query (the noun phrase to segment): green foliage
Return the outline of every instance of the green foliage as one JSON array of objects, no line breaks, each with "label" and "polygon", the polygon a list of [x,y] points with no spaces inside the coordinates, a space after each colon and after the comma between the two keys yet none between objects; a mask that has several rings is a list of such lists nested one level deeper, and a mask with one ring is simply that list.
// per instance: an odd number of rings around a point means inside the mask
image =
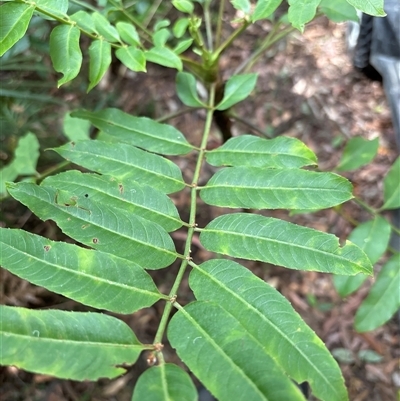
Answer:
[{"label": "green foliage", "polygon": [[[176,127],[143,117],[134,117],[117,109],[79,110],[67,115],[64,121],[64,133],[72,141],[52,150],[80,168],[53,175],[38,176],[38,182],[8,182],[7,192],[43,220],[53,220],[76,244],[57,242],[17,229],[0,228],[0,263],[6,269],[22,278],[104,312],[81,313],[52,310],[40,311],[2,306],[0,363],[39,373],[77,380],[95,380],[102,377],[113,378],[126,372],[123,366],[134,364],[142,351],[149,350],[157,363],[139,377],[132,401],[197,400],[196,388],[185,370],[164,360],[163,346],[164,334],[189,369],[220,400],[305,400],[295,383],[308,382],[314,395],[323,401],[347,401],[347,393],[339,367],[325,346],[282,295],[243,266],[220,255],[276,264],[291,269],[320,271],[357,277],[372,274],[372,264],[383,253],[390,230],[385,222],[379,218],[359,228],[343,246],[334,235],[259,214],[219,211],[219,216],[201,228],[196,221],[198,200],[220,208],[315,210],[339,205],[353,198],[351,182],[335,174],[304,169],[317,163],[315,154],[297,139],[280,137],[271,140],[245,135],[231,139],[215,150],[206,150],[214,112],[224,112],[249,97],[256,85],[257,74],[236,74],[222,84],[218,64],[220,56],[251,22],[271,16],[282,1],[259,0],[253,10],[248,1],[232,1],[233,5],[245,14],[230,37],[213,47],[209,2],[201,2],[207,38],[203,38],[202,19],[194,13],[199,7],[189,0],[173,1],[173,6],[185,14],[180,23],[170,28],[170,21],[162,17],[143,25],[141,17],[121,2],[109,0],[106,8],[81,9],[69,17],[67,0],[42,0],[34,3],[11,1],[0,8],[12,17],[1,30],[1,53],[6,52],[23,37],[33,12],[55,22],[50,35],[50,54],[55,70],[63,74],[59,86],[71,81],[79,74],[84,56],[89,58],[89,91],[99,83],[109,67],[113,53],[128,69],[146,72],[146,62],[152,62],[177,70],[177,94],[186,106],[205,109],[206,119],[200,147],[193,146]],[[384,322],[398,305],[396,289],[391,287],[398,274],[393,267],[399,260],[394,255],[380,272],[375,286],[358,312],[355,326],[360,330],[368,330]],[[129,314],[158,302],[164,302],[164,310],[153,344],[141,344],[129,326],[105,312]],[[5,179],[13,181],[20,175],[36,175],[37,139],[29,133],[18,145],[11,174]],[[316,14],[319,1],[290,0],[289,22],[300,30]],[[168,269],[174,263],[180,266],[169,294],[161,293],[146,269]],[[396,208],[399,188],[395,176],[398,166],[398,161],[385,179],[384,209]],[[220,254],[200,265],[191,259],[190,248],[197,232],[204,249]],[[184,221],[168,194],[187,190],[190,197],[189,218]],[[177,159],[190,155],[195,164],[190,182],[185,181]],[[183,227],[187,231],[183,255],[177,252],[170,233]],[[190,269],[189,284],[195,300],[188,304],[179,297],[182,280]],[[351,15],[349,5],[339,1],[325,13],[332,18]],[[203,187],[199,187],[204,163],[220,167]],[[365,239],[375,242],[376,228],[384,228],[385,234],[371,251],[365,244]],[[197,92],[197,80],[207,89],[207,100],[201,100]],[[272,41],[292,28],[277,29],[266,39]],[[373,152],[368,150],[369,158],[360,155],[357,167],[370,160]],[[91,140],[89,123],[102,133]],[[89,38],[89,49],[81,49],[83,35]],[[35,157],[27,163],[26,152],[33,148]],[[190,47],[193,53],[181,55]],[[177,311],[170,320],[173,307]]]},{"label": "green foliage", "polygon": [[400,157],[398,157],[387,174],[384,180],[384,204],[381,209],[383,210],[399,208],[400,206],[400,182],[399,178],[400,170]]},{"label": "green foliage", "polygon": [[39,143],[36,137],[33,133],[28,133],[19,139],[15,152],[15,156],[11,162],[0,170],[0,195],[3,196],[6,194],[6,188],[5,183],[16,180],[20,176],[37,176],[36,167],[37,161],[39,157]]},{"label": "green foliage", "polygon": [[386,263],[378,275],[376,280],[367,297],[363,302],[357,312],[355,318],[355,326],[357,330],[361,332],[373,330],[377,328],[388,321],[400,307],[400,289],[399,285],[400,277],[400,254],[396,254]]},{"label": "green foliage", "polygon": [[[351,232],[348,239],[361,248],[369,258],[372,264],[377,263],[386,250],[389,242],[391,231],[390,225],[387,220],[379,216],[378,215],[375,219],[362,223]],[[336,288],[340,296],[345,297],[357,290],[367,278],[367,275],[360,274],[351,277],[347,276],[335,275],[333,279]]]},{"label": "green foliage", "polygon": [[[400,301],[398,281],[398,260],[399,254],[395,251],[394,255],[385,265],[373,284],[369,294],[360,307],[356,314],[355,325],[356,330],[363,332],[375,329],[387,322],[400,307]],[[376,264],[386,252],[392,232],[392,228],[389,222],[370,207],[368,210],[374,214],[374,218],[359,225],[350,233],[349,240],[353,242],[363,250],[372,264]],[[352,138],[345,147],[338,169],[353,169],[364,165],[373,159],[379,146],[378,140],[369,141],[361,138]],[[384,204],[380,210],[396,208],[400,206],[400,184],[399,180],[400,162],[398,157],[388,172],[384,180]],[[358,290],[368,277],[364,274],[358,274],[351,277],[336,274],[333,278],[334,285],[340,296],[345,297]]]},{"label": "green foliage", "polygon": [[367,140],[361,137],[354,137],[348,141],[346,145],[337,169],[340,171],[347,171],[354,170],[367,164],[373,160],[377,153],[379,144],[379,140],[377,137],[373,140]]},{"label": "green foliage", "polygon": [[2,318],[1,333],[1,364],[11,364],[27,370],[74,380],[95,380],[101,377],[115,377],[121,375],[126,370],[116,366],[126,363],[134,364],[143,349],[149,348],[140,343],[128,326],[120,320],[103,314],[95,313],[76,313],[57,310],[30,310],[23,308],[0,305],[0,314]]}]

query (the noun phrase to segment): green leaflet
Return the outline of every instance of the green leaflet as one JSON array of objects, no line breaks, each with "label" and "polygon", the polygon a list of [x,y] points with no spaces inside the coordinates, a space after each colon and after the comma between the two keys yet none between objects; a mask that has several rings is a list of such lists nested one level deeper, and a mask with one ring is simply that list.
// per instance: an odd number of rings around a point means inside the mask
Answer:
[{"label": "green leaflet", "polygon": [[209,164],[216,166],[239,166],[260,167],[283,168],[293,168],[311,165],[315,165],[317,161],[315,154],[302,142],[299,139],[282,136],[272,139],[265,139],[250,135],[244,135],[232,138],[216,149],[206,153],[206,159]]},{"label": "green leaflet", "polygon": [[186,105],[190,107],[205,107],[205,105],[199,98],[198,93],[197,95],[196,80],[192,74],[184,72],[178,72],[176,78],[177,95],[182,102]]},{"label": "green leaflet", "polygon": [[127,325],[118,319],[98,313],[87,313],[69,312],[57,310],[30,310],[23,308],[0,305],[0,315],[2,319],[2,324],[0,328],[0,365],[12,365],[31,372],[50,375],[65,379],[78,380],[96,380],[100,378],[112,378],[123,374],[126,370],[116,365],[132,364],[136,361],[140,353],[146,346],[141,344]]},{"label": "green leaflet", "polygon": [[[36,3],[37,11],[41,12],[43,11],[51,14],[60,18],[67,18],[68,5],[68,0],[36,0],[35,3]],[[41,17],[45,19],[53,20],[55,19],[45,14],[42,14]]]},{"label": "green leaflet", "polygon": [[152,35],[152,39],[155,46],[161,48],[166,45],[167,42],[171,35],[171,34],[170,30],[166,28],[162,28],[157,31]]},{"label": "green leaflet", "polygon": [[[307,381],[310,385],[315,396],[326,401],[341,401],[347,399],[346,391],[340,370],[323,343],[295,311],[289,302],[276,290],[242,266],[232,261],[224,260],[210,260],[196,267],[190,274],[189,285],[193,289],[196,299],[215,302],[237,319],[246,328],[247,334],[260,343],[268,354],[284,369],[288,376],[300,383]],[[282,400],[290,399],[282,396]]]},{"label": "green leaflet", "polygon": [[349,4],[353,5],[355,8],[367,14],[378,16],[385,16],[386,14],[384,10],[384,0],[347,0]]},{"label": "green leaflet", "polygon": [[86,140],[90,139],[90,123],[89,121],[77,118],[71,118],[70,113],[66,113],[64,117],[63,126],[63,132],[66,137],[71,141]]},{"label": "green leaflet", "polygon": [[36,170],[36,166],[39,155],[39,143],[37,138],[34,134],[29,132],[24,136],[19,139],[18,144],[15,150],[15,155],[11,163],[0,169],[0,194],[6,193],[5,183],[8,181],[13,181],[20,175],[30,176],[37,174]]},{"label": "green leaflet", "polygon": [[123,210],[151,221],[160,225],[168,232],[176,230],[182,226],[182,222],[175,206],[171,199],[163,193],[151,187],[131,181],[126,185],[123,180],[119,181],[111,177],[88,173],[84,174],[76,170],[72,170],[60,174],[48,177],[42,182],[41,186],[50,186],[73,193],[76,197],[81,198],[86,197],[97,203],[106,205],[113,208]]},{"label": "green leaflet", "polygon": [[[189,18],[185,17],[180,17],[182,18],[177,19],[173,26],[172,31],[175,37],[178,38],[182,38],[183,36],[186,32],[189,24]],[[174,51],[175,51],[176,54],[176,48]]]},{"label": "green leaflet", "polygon": [[256,84],[257,78],[257,74],[253,73],[251,74],[245,74],[233,76],[225,83],[224,94],[222,101],[216,106],[216,110],[227,110],[235,104],[247,98],[253,90]]},{"label": "green leaflet", "polygon": [[231,2],[234,8],[243,12],[246,14],[249,14],[251,9],[251,5],[249,0],[232,0]]},{"label": "green leaflet", "polygon": [[340,247],[338,238],[332,235],[277,219],[244,213],[236,213],[218,217],[208,224],[201,232],[200,241],[207,250],[235,257],[252,260],[257,260],[294,269],[307,270],[353,275],[361,272],[372,275],[372,266],[367,256],[355,245],[348,241],[345,246]]},{"label": "green leaflet", "polygon": [[96,33],[96,30],[94,22],[91,14],[85,11],[81,10],[80,10],[70,16],[70,20],[77,22],[77,25],[81,28],[89,32],[90,33]]},{"label": "green leaflet", "polygon": [[256,7],[252,16],[252,21],[255,22],[261,19],[268,18],[277,8],[280,4],[281,4],[282,0],[258,0],[256,6]]},{"label": "green leaflet", "polygon": [[109,108],[95,112],[83,110],[73,112],[72,116],[88,120],[98,129],[119,140],[144,149],[153,152],[166,155],[183,155],[188,153],[193,150],[193,146],[189,144],[183,134],[171,125],[159,123],[146,117],[139,117],[133,116],[118,109]]},{"label": "green leaflet", "polygon": [[188,49],[192,45],[193,41],[193,39],[183,39],[185,40],[180,40],[175,47],[174,46],[173,52],[178,55],[182,53]]},{"label": "green leaflet", "polygon": [[302,32],[304,29],[305,24],[312,20],[315,16],[317,7],[322,0],[288,0],[289,6],[288,14],[289,22],[296,28]]},{"label": "green leaflet", "polygon": [[[363,250],[369,258],[372,264],[375,264],[380,258],[386,250],[390,239],[391,229],[390,225],[387,220],[379,216],[378,215],[375,219],[361,224],[352,231],[348,239]],[[363,274],[358,274],[354,276],[349,276],[333,275],[333,281],[336,289],[341,297],[347,296],[358,289],[362,284],[366,280],[367,276]]]},{"label": "green leaflet", "polygon": [[145,52],[146,60],[166,67],[175,68],[179,71],[181,71],[183,67],[181,59],[171,50],[165,47],[154,47],[149,50]]},{"label": "green leaflet", "polygon": [[63,74],[63,78],[58,80],[58,87],[68,82],[77,76],[80,70],[82,62],[82,54],[79,46],[80,30],[74,26],[70,25],[59,25],[53,29],[50,35],[50,54],[54,70]]},{"label": "green leaflet", "polygon": [[176,9],[184,13],[187,13],[192,14],[194,9],[194,6],[191,0],[172,0],[172,3]]},{"label": "green leaflet", "polygon": [[87,92],[94,88],[100,81],[108,69],[110,65],[112,60],[111,53],[111,44],[103,40],[94,40],[89,48],[89,56],[90,60],[89,69],[89,79],[90,83],[88,87]]},{"label": "green leaflet", "polygon": [[116,28],[110,24],[109,20],[103,15],[98,12],[94,12],[93,14],[92,12],[92,19],[95,25],[96,31],[108,41],[116,43],[116,42],[120,42],[120,39],[119,34]]},{"label": "green leaflet", "polygon": [[358,22],[359,20],[357,13],[354,7],[349,4],[346,0],[322,0],[319,7],[322,13],[324,13],[328,18],[334,22],[338,23],[352,20],[353,21]]},{"label": "green leaflet", "polygon": [[179,310],[171,319],[168,329],[168,338],[182,360],[219,401],[232,401],[233,397],[235,401],[280,401],[285,400],[298,401],[304,401],[304,398],[299,390],[268,354],[260,342],[250,335],[241,323],[217,304],[212,302],[195,301]]},{"label": "green leaflet", "polygon": [[1,18],[0,31],[0,57],[24,36],[26,32],[34,11],[34,5],[16,3],[6,3],[0,6],[0,12],[3,17]]},{"label": "green leaflet", "polygon": [[17,184],[9,184],[7,188],[10,194],[33,211],[42,220],[53,219],[64,233],[78,241],[101,251],[115,255],[125,259],[131,260],[144,268],[153,269],[163,268],[173,263],[177,256],[172,239],[162,227],[156,224],[123,210],[117,210],[105,204],[96,202],[84,197],[77,197],[72,193],[49,187],[42,187],[29,183],[21,183]]},{"label": "green leaflet", "polygon": [[132,313],[144,307],[149,307],[157,301],[162,298],[150,276],[139,266],[132,262],[103,252],[90,250],[62,242],[57,242],[20,230],[15,230],[0,228],[0,264],[4,268],[24,279],[92,307],[111,311],[117,313]]},{"label": "green leaflet", "polygon": [[128,68],[133,71],[138,72],[146,72],[146,60],[143,51],[139,49],[134,46],[129,46],[127,47],[123,47],[116,50],[115,54],[118,59]]},{"label": "green leaflet", "polygon": [[400,281],[400,253],[392,256],[390,260],[386,263],[380,272],[366,299],[362,303],[355,316],[355,327],[357,331],[362,332],[373,330],[379,327],[388,321],[400,307],[400,289],[399,285]]},{"label": "green leaflet", "polygon": [[184,370],[173,364],[166,364],[164,363],[157,366],[154,366],[148,369],[139,377],[134,390],[132,401],[170,401],[175,400],[194,401],[198,401],[198,393],[189,375]]},{"label": "green leaflet", "polygon": [[117,22],[116,25],[117,30],[119,34],[124,41],[130,45],[135,46],[137,46],[141,44],[140,38],[134,25],[124,22]]},{"label": "green leaflet", "polygon": [[328,208],[342,203],[352,198],[352,185],[347,179],[332,173],[322,173],[296,169],[268,169],[257,167],[229,167],[218,171],[201,191],[200,195],[205,203],[216,206],[236,208],[271,209],[294,209],[311,210]]},{"label": "green leaflet", "polygon": [[361,137],[353,137],[346,145],[344,151],[338,166],[338,171],[348,171],[356,169],[365,165],[369,163],[373,160],[377,153],[379,144],[379,138],[375,138],[374,140],[367,140]]},{"label": "green leaflet", "polygon": [[381,209],[384,210],[399,208],[400,206],[400,157],[398,157],[391,167],[384,179],[384,204]]},{"label": "green leaflet", "polygon": [[86,141],[72,142],[55,149],[54,150],[66,159],[98,173],[110,175],[125,181],[127,183],[132,180],[141,184],[146,184],[166,193],[171,193],[181,190],[185,185],[183,181],[181,172],[177,165],[170,161],[158,155],[152,154],[124,143],[111,143],[95,140],[88,140]]}]

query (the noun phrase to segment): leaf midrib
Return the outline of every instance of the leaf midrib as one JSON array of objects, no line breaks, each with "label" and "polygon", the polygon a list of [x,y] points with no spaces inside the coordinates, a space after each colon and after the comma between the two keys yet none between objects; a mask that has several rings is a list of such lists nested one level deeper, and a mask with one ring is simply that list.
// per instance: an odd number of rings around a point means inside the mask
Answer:
[{"label": "leaf midrib", "polygon": [[[247,234],[243,234],[235,232],[229,231],[227,229],[221,230],[217,230],[208,228],[204,228],[201,232],[212,232],[218,234],[228,234],[238,236],[242,238],[244,237],[259,240],[267,241],[278,244],[285,245],[289,245],[296,248],[305,250],[310,251],[328,256],[334,257],[342,261],[345,261],[349,263],[353,266],[359,267],[357,264],[339,255],[331,253],[314,248],[308,248],[302,245],[290,243],[291,242],[285,242],[270,238],[266,237],[258,237],[253,235]],[[337,249],[344,249],[344,247],[337,246]],[[363,273],[364,272],[369,275],[370,273],[363,269]]]},{"label": "leaf midrib", "polygon": [[[157,209],[153,209],[146,207],[146,204],[135,203],[132,201],[122,197],[118,197],[118,196],[108,192],[105,192],[103,189],[87,183],[86,182],[82,184],[78,182],[73,181],[72,184],[78,186],[82,188],[88,188],[105,195],[111,197],[111,198],[124,203],[128,205],[131,205],[140,209],[142,209],[155,214],[158,216],[166,217],[168,219],[180,224],[181,226],[182,221],[169,214],[161,213]],[[58,180],[66,184],[70,184],[71,181]],[[51,187],[55,188],[52,183]],[[160,191],[163,195],[165,194]]]},{"label": "leaf midrib", "polygon": [[[237,299],[240,303],[245,305],[249,309],[253,310],[263,321],[271,327],[275,329],[290,345],[298,351],[314,370],[331,389],[332,393],[337,393],[335,389],[320,370],[318,369],[301,349],[296,347],[292,340],[271,321],[265,318],[267,317],[259,311],[253,305],[245,303],[243,298],[240,297],[238,293],[233,292],[229,287],[221,285],[221,282],[219,281],[207,272],[198,266],[197,269],[199,270],[211,280],[217,284],[217,286],[229,293],[232,297]],[[251,336],[263,349],[265,347],[259,341],[251,332],[247,331],[247,334]],[[275,361],[280,367],[281,364],[272,354],[268,353]],[[231,314],[232,316],[242,324],[235,316]],[[219,273],[223,271],[220,269]],[[219,306],[223,307],[222,305]],[[226,312],[230,313],[229,311]]]},{"label": "leaf midrib", "polygon": [[[183,181],[167,175],[163,175],[162,173],[157,172],[153,170],[149,170],[143,167],[138,164],[132,164],[127,162],[126,160],[124,161],[108,157],[103,154],[97,154],[91,153],[87,151],[77,150],[72,150],[68,149],[67,152],[71,152],[75,154],[79,153],[84,156],[95,156],[104,159],[105,161],[109,161],[119,163],[127,166],[127,170],[132,167],[144,172],[149,173],[149,172],[157,177],[162,177],[167,179],[175,183],[179,183],[181,186],[186,184]],[[129,176],[129,173],[119,175],[120,177]],[[105,172],[101,174],[106,174]],[[164,159],[167,160],[169,159]]]},{"label": "leaf midrib", "polygon": [[194,326],[197,327],[197,330],[204,335],[217,351],[219,355],[221,355],[223,359],[227,360],[230,365],[234,367],[237,372],[246,380],[246,382],[250,383],[253,388],[255,388],[258,393],[260,393],[263,398],[268,401],[264,396],[260,390],[254,383],[246,374],[246,372],[237,365],[231,358],[214,340],[208,333],[208,332],[203,329],[201,325],[197,323],[197,321],[193,318],[191,316],[185,309],[181,309],[179,312],[183,313],[187,319],[191,321]]},{"label": "leaf midrib", "polygon": [[24,339],[31,341],[36,341],[45,340],[45,341],[57,344],[62,343],[64,344],[69,343],[73,344],[76,343],[84,345],[99,347],[103,348],[107,347],[127,349],[131,349],[134,351],[148,349],[139,344],[123,344],[117,343],[97,342],[80,340],[68,339],[55,339],[51,337],[45,337],[39,336],[41,337],[30,336],[27,334],[21,334],[10,331],[1,330],[0,333],[5,335],[8,337],[12,336]]},{"label": "leaf midrib", "polygon": [[147,295],[149,294],[154,295],[159,295],[157,293],[131,286],[125,284],[102,278],[103,277],[93,276],[81,271],[73,270],[67,267],[61,266],[46,260],[40,258],[32,254],[23,251],[14,246],[7,244],[8,247],[14,250],[18,253],[23,254],[30,258],[43,263],[48,266],[52,266],[60,270],[68,272],[75,275],[84,277],[91,278],[95,281],[101,282],[106,284],[115,286],[116,287],[120,287],[124,289],[130,290],[134,289],[138,292],[141,292]]},{"label": "leaf midrib", "polygon": [[[105,123],[110,126],[124,129],[132,133],[138,133],[145,136],[145,137],[149,137],[158,141],[162,141],[166,142],[170,144],[177,145],[187,148],[193,149],[193,147],[188,143],[184,143],[172,140],[171,138],[161,138],[155,135],[151,135],[151,133],[137,129],[131,129],[128,127],[124,125],[118,123],[112,122],[112,123],[105,119],[96,116],[95,118],[99,121]],[[183,135],[181,138],[184,139]]]}]

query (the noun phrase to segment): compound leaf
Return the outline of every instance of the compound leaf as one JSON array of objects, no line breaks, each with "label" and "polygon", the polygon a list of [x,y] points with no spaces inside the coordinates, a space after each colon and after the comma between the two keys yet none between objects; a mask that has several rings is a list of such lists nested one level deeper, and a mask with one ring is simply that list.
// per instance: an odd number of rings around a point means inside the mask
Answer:
[{"label": "compound leaf", "polygon": [[252,260],[257,260],[294,269],[326,272],[351,275],[361,273],[372,274],[372,266],[367,256],[355,245],[348,241],[345,246],[340,247],[338,238],[333,235],[324,233],[316,230],[300,226],[278,219],[244,213],[236,213],[218,217],[207,225],[202,231],[200,237],[201,242],[207,250],[235,257]]},{"label": "compound leaf", "polygon": [[189,153],[193,148],[186,139],[181,132],[171,125],[159,123],[147,117],[136,117],[115,108],[110,108],[94,112],[83,110],[73,112],[72,116],[88,120],[97,128],[108,135],[120,141],[125,142],[152,152],[168,155],[183,155]]},{"label": "compound leaf", "polygon": [[[246,329],[248,334],[262,345],[266,351],[285,371],[287,375],[299,383],[308,382],[315,396],[326,401],[339,401],[347,399],[346,391],[340,369],[321,340],[317,336],[305,323],[286,299],[275,289],[257,277],[247,269],[233,261],[223,260],[210,260],[194,268],[190,275],[189,284],[198,300],[215,302],[237,319]],[[281,399],[290,399],[288,396]]]},{"label": "compound leaf", "polygon": [[108,69],[110,65],[112,60],[111,53],[111,44],[104,40],[94,40],[89,48],[89,56],[90,60],[89,67],[89,81],[90,83],[88,87],[87,92],[94,88],[101,80]]},{"label": "compound leaf", "polygon": [[400,158],[399,156],[391,167],[384,179],[384,205],[382,206],[382,210],[393,209],[399,208],[400,206]]},{"label": "compound leaf", "polygon": [[399,285],[400,279],[400,254],[396,254],[386,263],[380,272],[366,299],[363,302],[357,311],[355,318],[355,327],[357,331],[362,332],[373,330],[379,327],[388,321],[400,307],[400,289]]},{"label": "compound leaf", "polygon": [[225,83],[224,96],[222,100],[216,107],[217,110],[224,110],[228,109],[237,103],[247,98],[253,90],[256,84],[257,78],[257,74],[254,73],[250,74],[235,75],[233,76]]},{"label": "compound leaf", "polygon": [[253,135],[243,135],[230,139],[221,146],[216,149],[206,153],[206,159],[209,164],[216,166],[239,166],[260,167],[283,168],[296,168],[311,165],[315,165],[317,161],[315,154],[302,142],[299,139],[282,136],[272,139],[259,138]]},{"label": "compound leaf", "polygon": [[84,244],[104,252],[112,254],[133,261],[144,268],[155,269],[163,268],[173,263],[177,256],[172,239],[162,227],[156,224],[123,210],[118,210],[101,203],[93,201],[85,197],[77,197],[72,193],[64,191],[51,187],[43,187],[30,183],[22,182],[18,184],[8,184],[7,189],[12,196],[31,209],[42,220],[53,219],[65,234]]},{"label": "compound leaf", "polygon": [[189,375],[184,370],[173,364],[166,364],[164,363],[157,366],[154,366],[147,370],[139,377],[134,390],[132,401],[169,401],[173,400],[198,401],[198,393]]},{"label": "compound leaf", "polygon": [[211,205],[223,207],[236,208],[271,209],[294,209],[311,210],[328,208],[342,203],[352,198],[352,185],[347,179],[332,173],[322,173],[296,169],[268,169],[257,167],[229,167],[219,171],[210,179],[205,187],[201,190],[200,195],[204,202]]},{"label": "compound leaf", "polygon": [[83,248],[63,242],[57,242],[20,230],[15,230],[0,228],[0,263],[2,267],[30,282],[95,308],[108,310],[117,313],[132,313],[144,307],[149,307],[157,301],[162,298],[150,276],[138,265],[128,260],[119,258],[113,255]]},{"label": "compound leaf", "polygon": [[163,193],[147,185],[141,184],[131,181],[127,184],[122,180],[117,180],[108,176],[101,176],[97,174],[84,174],[79,171],[72,170],[56,175],[47,177],[41,184],[43,186],[51,186],[72,193],[79,198],[86,197],[96,202],[105,204],[115,209],[121,209],[151,221],[160,225],[167,231],[174,231],[183,226],[177,210],[171,199]]},{"label": "compound leaf", "polygon": [[[348,240],[360,247],[366,254],[369,258],[372,264],[374,264],[378,261],[385,251],[388,245],[390,238],[391,228],[387,220],[379,216],[378,215],[375,219],[361,224],[353,230],[349,236]],[[337,275],[333,276],[333,281],[336,289],[341,297],[347,296],[358,289],[362,284],[366,280],[367,276],[363,274],[358,274],[354,276],[347,276]]]},{"label": "compound leaf", "polygon": [[82,54],[79,45],[80,31],[77,27],[70,25],[59,25],[53,29],[50,35],[50,54],[54,69],[58,72],[63,74],[63,77],[58,82],[58,87],[68,82],[77,76],[80,70],[82,62]]},{"label": "compound leaf", "polygon": [[125,369],[116,366],[124,364],[133,364],[137,359],[140,353],[146,346],[142,345],[128,326],[116,318],[98,313],[82,313],[57,310],[30,310],[23,308],[0,305],[0,312],[2,323],[0,330],[0,365],[12,365],[28,371],[74,380],[96,380],[100,378],[112,378],[125,373]]},{"label": "compound leaf", "polygon": [[54,150],[66,159],[98,173],[110,175],[119,179],[123,179],[127,182],[131,180],[144,184],[149,185],[165,193],[171,193],[181,190],[185,185],[183,181],[181,172],[177,165],[170,161],[158,155],[152,154],[124,143],[108,143],[96,140],[88,140],[84,141],[72,142],[55,149]]},{"label": "compound leaf", "polygon": [[34,5],[11,2],[10,3],[6,3],[0,6],[0,14],[2,15],[0,27],[0,57],[24,36],[26,32],[34,11]]},{"label": "compound leaf", "polygon": [[168,329],[168,337],[172,346],[176,349],[179,356],[183,361],[219,401],[231,401],[233,393],[235,401],[260,401],[305,400],[300,391],[268,354],[262,344],[247,332],[246,328],[234,317],[217,304],[212,302],[195,301],[179,310],[171,319]]}]

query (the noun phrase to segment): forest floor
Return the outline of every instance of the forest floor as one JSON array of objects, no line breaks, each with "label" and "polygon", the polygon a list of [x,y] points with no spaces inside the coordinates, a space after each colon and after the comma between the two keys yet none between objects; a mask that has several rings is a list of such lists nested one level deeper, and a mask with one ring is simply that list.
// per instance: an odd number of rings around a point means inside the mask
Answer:
[{"label": "forest floor", "polygon": [[[254,133],[247,123],[257,126],[268,138],[282,134],[300,138],[318,155],[320,171],[331,171],[337,164],[345,142],[355,136],[371,139],[379,137],[379,149],[377,157],[368,165],[345,175],[354,185],[356,194],[371,206],[378,207],[382,204],[382,179],[397,156],[393,127],[386,99],[380,83],[371,81],[353,69],[345,45],[345,25],[331,23],[322,17],[308,26],[304,34],[295,33],[268,52],[252,69],[260,75],[253,96],[234,108],[237,115],[248,123],[236,122],[233,127],[234,135]],[[246,266],[285,295],[305,320],[338,357],[352,401],[397,401],[400,388],[399,357],[399,321],[397,317],[375,331],[361,334],[356,332],[353,325],[354,314],[372,284],[368,280],[359,291],[343,300],[336,293],[330,275],[312,272],[300,272],[254,262],[245,262]],[[90,400],[129,401],[138,374],[147,367],[144,357],[122,377],[114,380],[102,380],[97,383],[81,383],[55,379],[51,377],[23,372],[15,368],[0,368],[0,401],[65,401]],[[127,76],[118,72],[101,90],[114,94],[105,102],[136,115],[146,115],[156,118],[176,111],[182,106],[175,94],[173,71],[150,66],[148,74]],[[88,309],[56,294],[30,284],[0,269],[0,303],[25,307],[82,310]],[[370,216],[354,202],[347,202],[339,215],[333,209],[312,214],[290,216],[285,211],[275,211],[268,214],[334,234],[344,240],[353,228],[351,221],[366,221]],[[58,230],[51,222],[41,222],[20,205],[8,200],[3,207],[4,225],[22,228],[55,239],[61,239]],[[270,28],[261,24],[251,28],[247,36],[238,40],[220,62],[227,76],[252,52],[249,43],[255,43]],[[121,316],[135,331],[139,339],[145,343],[152,342],[162,311],[162,303],[129,316]],[[191,142],[198,145],[204,121],[204,112],[195,111],[168,121],[184,133]],[[161,290],[168,292],[174,276],[174,266],[166,274],[164,270],[152,273]],[[199,202],[198,223],[200,227],[221,212]],[[183,218],[187,215],[189,196],[185,191],[174,198]],[[195,241],[192,256],[199,262],[209,259],[210,255]],[[358,358],[359,350],[371,350],[381,357],[375,363]],[[191,294],[185,280],[178,298],[183,304],[191,300]],[[188,182],[193,161],[189,158],[179,162]],[[184,230],[173,233],[178,250],[182,247],[185,236]],[[221,142],[217,127],[213,127],[210,147]],[[79,97],[70,93],[69,103],[79,107]],[[175,357],[166,346],[166,359]],[[207,179],[213,172],[206,170],[202,179]]]}]

